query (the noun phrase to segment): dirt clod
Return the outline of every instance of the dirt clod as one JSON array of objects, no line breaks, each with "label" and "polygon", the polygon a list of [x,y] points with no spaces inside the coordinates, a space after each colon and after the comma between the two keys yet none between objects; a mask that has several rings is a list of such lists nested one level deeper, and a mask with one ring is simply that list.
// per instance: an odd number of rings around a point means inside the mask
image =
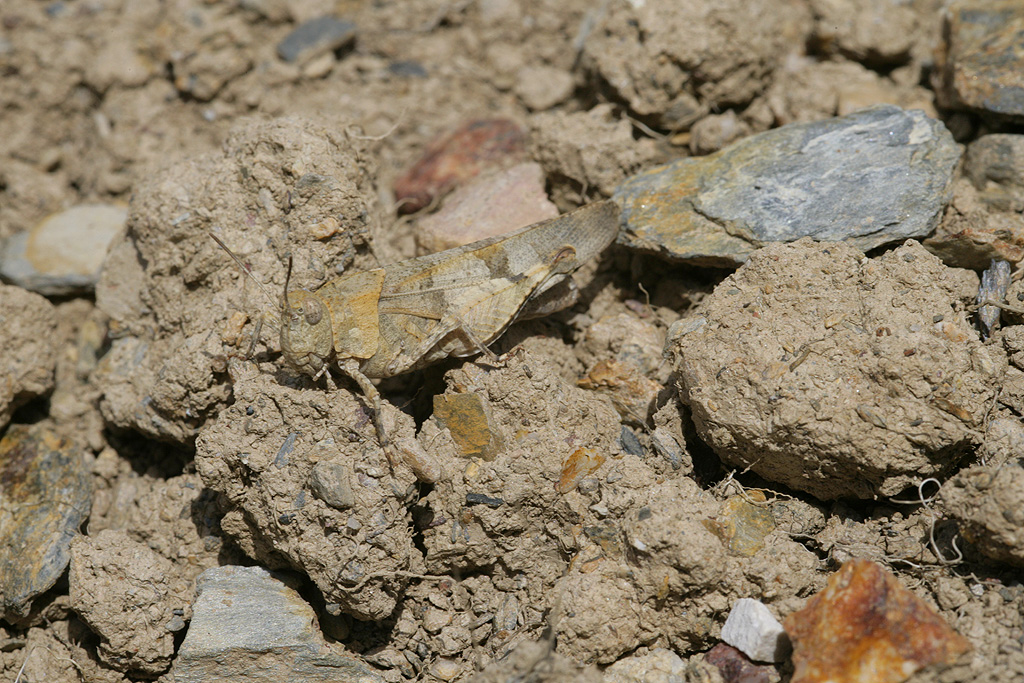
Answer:
[{"label": "dirt clod", "polygon": [[979,429],[1006,363],[1000,348],[982,343],[963,309],[960,279],[914,241],[872,260],[848,246],[802,240],[788,246],[771,246],[754,254],[748,263],[720,284],[701,308],[701,324],[669,341],[675,355],[681,399],[693,409],[698,432],[727,463],[822,498],[890,496],[930,476],[941,476],[980,440]]}]

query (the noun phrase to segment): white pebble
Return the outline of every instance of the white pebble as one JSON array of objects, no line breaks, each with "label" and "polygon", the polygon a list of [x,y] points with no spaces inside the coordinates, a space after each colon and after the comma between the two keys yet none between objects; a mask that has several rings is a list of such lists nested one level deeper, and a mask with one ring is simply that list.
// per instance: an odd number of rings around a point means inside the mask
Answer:
[{"label": "white pebble", "polygon": [[781,662],[788,656],[790,648],[789,640],[780,622],[773,616],[765,605],[756,599],[742,598],[736,602],[723,627],[721,636],[724,641],[741,651],[754,661],[767,662]]}]

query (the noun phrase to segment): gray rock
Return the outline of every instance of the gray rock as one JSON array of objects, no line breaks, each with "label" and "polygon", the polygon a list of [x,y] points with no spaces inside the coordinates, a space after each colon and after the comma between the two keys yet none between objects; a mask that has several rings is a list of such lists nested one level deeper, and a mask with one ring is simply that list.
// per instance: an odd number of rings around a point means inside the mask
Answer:
[{"label": "gray rock", "polygon": [[349,469],[343,464],[320,461],[312,469],[310,475],[310,487],[313,493],[321,500],[332,507],[340,510],[354,507],[356,500],[351,486]]},{"label": "gray rock", "polygon": [[1024,117],[1024,82],[1020,76],[1024,71],[1024,60],[1019,49],[1021,23],[1024,19],[1024,5],[1013,0],[957,0],[945,10],[944,40],[938,50],[933,79],[939,105],[948,108],[973,109],[1005,116]]},{"label": "gray rock", "polygon": [[883,104],[830,120],[789,125],[744,139],[709,157],[682,159],[631,178],[618,187],[615,197],[623,208],[621,243],[674,259],[705,265],[734,267],[744,262],[750,253],[766,243],[794,241],[807,236],[820,241],[844,241],[861,250],[931,233],[950,198],[953,173],[961,152],[942,123],[921,113]]},{"label": "gray rock", "polygon": [[990,182],[1024,191],[1024,135],[1010,134],[991,134],[982,136],[968,145],[964,161],[964,173],[978,189],[982,189]]},{"label": "gray rock", "polygon": [[91,478],[79,448],[42,425],[12,425],[0,441],[0,523],[3,541],[0,545],[0,613],[9,622],[28,613],[33,598],[52,587],[68,565],[71,541],[90,512],[92,496]]},{"label": "gray rock", "polygon": [[207,570],[198,579],[192,621],[172,671],[176,683],[208,681],[284,681],[355,681],[369,683],[385,680],[357,656],[346,651],[340,646],[327,644],[316,626],[316,617],[311,607],[292,589],[260,567],[223,566]]},{"label": "gray rock", "polygon": [[969,144],[964,159],[964,173],[978,191],[980,201],[987,207],[994,210],[1018,213],[1024,210],[1024,135],[1004,134],[993,134],[983,136]]},{"label": "gray rock", "polygon": [[114,205],[99,204],[76,206],[46,218],[29,231],[17,233],[6,240],[0,252],[0,276],[22,287],[47,295],[69,295],[92,291],[99,277],[99,272],[110,243],[124,229],[127,213],[124,207]]},{"label": "gray rock", "polygon": [[307,61],[327,52],[340,49],[355,38],[356,24],[330,16],[322,16],[302,23],[283,39],[277,48],[278,55],[287,62]]},{"label": "gray rock", "polygon": [[1000,325],[1001,310],[995,305],[981,305],[988,301],[1002,303],[1012,282],[1011,266],[1007,261],[999,260],[993,260],[989,268],[982,273],[980,286],[976,300],[979,305],[977,316],[985,338],[989,338]]}]

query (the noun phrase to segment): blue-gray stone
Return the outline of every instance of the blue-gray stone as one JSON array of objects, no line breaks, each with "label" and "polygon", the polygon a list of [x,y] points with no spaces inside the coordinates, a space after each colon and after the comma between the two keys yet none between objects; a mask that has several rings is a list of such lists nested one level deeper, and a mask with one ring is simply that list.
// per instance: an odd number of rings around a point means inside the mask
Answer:
[{"label": "blue-gray stone", "polygon": [[943,124],[916,110],[910,111],[882,104],[843,117],[808,123],[793,124],[748,137],[708,157],[682,159],[633,177],[620,186],[614,196],[623,209],[623,229],[618,240],[626,245],[697,264],[732,267],[742,264],[751,252],[769,242],[789,242],[808,236],[821,241],[845,241],[861,251],[931,233],[950,198],[953,175],[961,150]]},{"label": "blue-gray stone", "polygon": [[90,512],[93,491],[90,474],[79,447],[41,425],[11,425],[0,441],[0,554],[0,616],[13,620],[27,615],[33,598],[51,588],[66,570],[70,556],[70,544]]},{"label": "blue-gray stone", "polygon": [[283,39],[277,48],[278,55],[286,62],[293,62],[310,59],[326,52],[339,49],[355,38],[356,24],[331,16],[322,16],[302,23]]},{"label": "blue-gray stone", "polygon": [[381,683],[384,679],[357,656],[346,651],[343,646],[327,644],[318,628],[315,613],[296,591],[261,567],[222,566],[206,570],[197,581],[197,597],[193,607],[193,616],[172,671],[176,683],[244,680],[257,683],[277,681],[357,681],[367,683]]}]

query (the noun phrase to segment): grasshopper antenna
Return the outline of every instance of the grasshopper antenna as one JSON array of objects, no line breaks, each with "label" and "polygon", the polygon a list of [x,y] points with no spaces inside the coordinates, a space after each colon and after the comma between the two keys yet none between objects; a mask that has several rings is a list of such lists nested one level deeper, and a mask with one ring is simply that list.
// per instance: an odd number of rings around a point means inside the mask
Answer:
[{"label": "grasshopper antenna", "polygon": [[[243,273],[252,280],[274,306],[279,307],[280,303],[269,291],[250,271],[238,256],[220,239],[213,232],[209,232],[211,238],[228,254]],[[257,321],[256,328],[253,334],[246,357],[252,357],[261,332],[266,314],[264,313]],[[291,268],[291,257],[289,257],[288,277],[290,278]],[[287,284],[286,282],[285,301],[287,304]],[[285,311],[281,309],[282,317]]]},{"label": "grasshopper antenna", "polygon": [[[231,249],[227,247],[225,243],[210,231],[210,236],[233,260],[242,272],[252,280],[264,294],[273,305],[278,306],[277,300],[261,282],[255,278],[243,262]],[[290,264],[289,266],[289,275],[290,273]]]},{"label": "grasshopper antenna", "polygon": [[288,259],[288,263],[286,273],[286,278],[283,297],[284,299],[284,309],[282,313],[283,315],[289,311],[290,309],[288,298],[288,294],[293,264],[293,257],[289,252]]}]

